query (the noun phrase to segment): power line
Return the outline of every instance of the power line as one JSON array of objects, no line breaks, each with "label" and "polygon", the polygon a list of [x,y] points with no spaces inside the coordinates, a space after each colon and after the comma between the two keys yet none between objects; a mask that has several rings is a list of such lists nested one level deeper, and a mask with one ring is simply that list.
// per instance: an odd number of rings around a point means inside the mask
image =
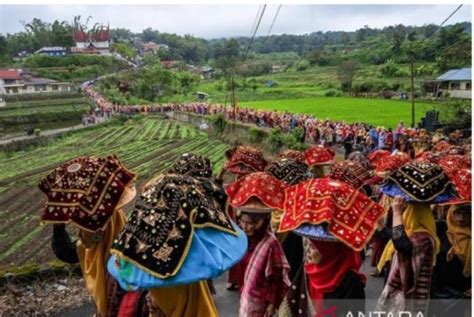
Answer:
[{"label": "power line", "polygon": [[440,27],[442,27],[456,12],[460,10],[459,9],[464,5],[462,4],[460,4],[445,20],[441,23]]},{"label": "power line", "polygon": [[[414,77],[415,79],[414,70],[414,62],[413,47],[410,43],[411,51],[410,65],[411,71],[411,126],[415,128],[415,94]],[[443,21],[435,31],[425,38],[429,38],[439,31],[443,26],[463,5],[464,4],[461,4]]]},{"label": "power line", "polygon": [[262,8],[262,5],[260,5],[258,9],[257,13],[254,19],[254,20],[249,36],[250,39],[252,35],[258,19],[258,17]]},{"label": "power line", "polygon": [[464,5],[462,4],[460,4],[447,18],[443,21],[437,29],[428,36],[425,38],[428,38],[432,36],[439,31],[448,20]]},{"label": "power line", "polygon": [[257,32],[264,14],[266,8],[266,4],[264,5],[259,18],[253,34],[251,39],[246,49],[243,59],[243,61],[245,61],[255,38],[255,36]]},{"label": "power line", "polygon": [[267,34],[267,38],[269,36],[271,32],[273,27],[278,15],[282,5],[280,4],[275,15],[271,25]]}]

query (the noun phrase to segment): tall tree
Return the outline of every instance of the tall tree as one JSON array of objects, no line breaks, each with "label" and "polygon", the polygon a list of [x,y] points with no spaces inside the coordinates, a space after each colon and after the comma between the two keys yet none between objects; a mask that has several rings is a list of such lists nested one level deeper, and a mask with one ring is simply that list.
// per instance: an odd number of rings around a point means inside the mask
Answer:
[{"label": "tall tree", "polygon": [[8,42],[5,36],[0,35],[0,59],[8,55]]},{"label": "tall tree", "polygon": [[401,47],[405,39],[406,35],[406,27],[401,24],[400,24],[396,26],[393,33],[393,49],[396,54],[400,53]]},{"label": "tall tree", "polygon": [[356,61],[351,60],[351,61],[344,62],[340,64],[337,73],[339,81],[340,79],[341,85],[341,89],[344,91],[352,92],[352,84],[355,77],[360,67],[359,68],[359,63]]}]

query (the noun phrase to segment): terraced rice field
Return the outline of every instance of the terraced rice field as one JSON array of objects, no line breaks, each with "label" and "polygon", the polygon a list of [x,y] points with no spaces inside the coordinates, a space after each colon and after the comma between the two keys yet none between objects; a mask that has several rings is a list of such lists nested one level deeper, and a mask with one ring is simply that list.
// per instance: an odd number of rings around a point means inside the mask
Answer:
[{"label": "terraced rice field", "polygon": [[224,152],[229,146],[216,140],[211,139],[202,131],[164,119],[150,117],[135,121],[130,121],[122,125],[118,123],[79,131],[56,140],[50,144],[27,151],[9,152],[0,152],[0,242],[0,276],[6,271],[20,266],[44,264],[55,258],[50,248],[51,226],[39,226],[39,211],[45,198],[37,187],[37,182],[57,166],[77,156],[86,155],[102,156],[116,154],[127,167],[138,174],[138,187],[151,176],[167,169],[178,155],[187,152],[192,152],[209,157],[213,164],[215,172],[219,172],[224,161]]},{"label": "terraced rice field", "polygon": [[66,126],[72,126],[80,123],[83,114],[88,112],[91,108],[90,100],[85,97],[78,97],[64,96],[64,98],[7,102],[5,107],[0,108],[0,133],[8,134],[22,131],[27,127],[31,127],[43,129],[51,128],[50,125],[55,128],[63,125],[67,122]]},{"label": "terraced rice field", "polygon": [[13,116],[18,115],[33,114],[43,112],[63,112],[68,110],[81,109],[88,109],[89,105],[89,100],[84,97],[78,97],[74,98],[70,98],[47,100],[34,100],[28,101],[8,102],[6,106],[0,109],[0,116]]}]

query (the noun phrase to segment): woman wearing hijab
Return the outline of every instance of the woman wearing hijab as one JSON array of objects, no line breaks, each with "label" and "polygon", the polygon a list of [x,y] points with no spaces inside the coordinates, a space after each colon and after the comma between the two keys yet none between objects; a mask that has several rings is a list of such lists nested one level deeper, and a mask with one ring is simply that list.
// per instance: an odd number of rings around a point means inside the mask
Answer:
[{"label": "woman wearing hijab", "polygon": [[[52,246],[54,252],[59,259],[68,263],[79,263],[83,274],[87,289],[91,295],[96,307],[98,317],[115,316],[120,313],[124,316],[139,316],[144,306],[144,294],[128,293],[119,287],[107,272],[106,265],[110,255],[110,249],[114,240],[124,225],[126,218],[122,208],[135,198],[136,192],[132,182],[136,176],[129,171],[113,156],[103,158],[87,157],[80,157],[66,163],[57,168],[40,182],[39,188],[47,195],[48,199],[42,210],[41,219],[42,223],[54,223]],[[72,242],[65,228],[65,223],[71,222],[79,228],[79,238],[76,242]],[[130,311],[130,306],[136,307]]]},{"label": "woman wearing hijab", "polygon": [[239,269],[245,274],[241,274],[240,304],[239,317],[269,317],[273,315],[280,305],[290,285],[288,277],[289,266],[280,243],[270,229],[271,212],[280,207],[284,199],[283,184],[272,176],[265,173],[252,173],[237,181],[226,188],[231,204],[241,213],[240,224],[249,239],[249,246],[243,260],[239,265]]},{"label": "woman wearing hijab", "polygon": [[[471,192],[472,184],[471,169],[460,169],[453,175],[452,180],[455,185],[460,198],[450,201],[444,204],[450,206],[445,221],[439,219],[437,223],[438,235],[441,241],[441,245],[433,275],[433,298],[440,299],[449,299],[447,306],[456,308],[456,313],[461,315],[466,307],[457,299],[464,298],[471,298],[471,228],[472,196]],[[436,301],[446,307],[446,301]],[[433,308],[439,310],[446,308],[440,307]],[[452,309],[448,313],[453,313]]]},{"label": "woman wearing hijab", "polygon": [[387,262],[391,261],[390,269],[387,282],[378,301],[378,309],[396,314],[401,311],[419,312],[426,314],[429,302],[432,275],[436,257],[440,249],[440,242],[437,236],[435,220],[429,204],[433,203],[441,203],[452,198],[452,184],[439,166],[433,164],[416,161],[403,166],[390,175],[386,183],[381,188],[382,192],[394,198],[392,204],[392,238],[385,248],[378,266],[379,272]]},{"label": "woman wearing hijab", "polygon": [[[295,185],[309,178],[309,168],[304,162],[289,158],[280,158],[280,159],[270,164],[267,167],[265,171],[269,174],[288,185]],[[283,234],[275,234],[281,243],[286,257],[290,265],[290,270],[289,275],[291,281],[293,279],[303,263],[303,257],[304,253],[302,237],[291,232]],[[279,210],[272,211],[271,223],[272,231],[276,232],[280,222],[283,212]],[[285,153],[280,153],[281,155]]]},{"label": "woman wearing hijab", "polygon": [[319,145],[317,146],[312,146],[304,151],[305,158],[305,162],[309,167],[311,172],[317,177],[323,177],[327,172],[325,167],[330,165],[334,163],[335,152],[330,148]]},{"label": "woman wearing hijab", "polygon": [[[360,252],[369,240],[375,229],[377,223],[383,215],[383,208],[369,199],[366,195],[346,183],[328,178],[313,179],[285,189],[285,195],[284,214],[279,228],[280,232],[292,231],[307,238],[307,250],[304,268],[293,281],[284,303],[280,309],[285,313],[279,316],[325,316],[333,305],[337,305],[337,316],[346,316],[349,310],[354,316],[361,312],[365,311],[365,290],[366,277],[361,271],[362,260]],[[355,301],[340,301],[342,299]],[[364,218],[363,222],[357,220]]]},{"label": "woman wearing hijab", "polygon": [[[380,272],[387,261],[392,261],[386,285],[379,299],[379,305],[388,311],[401,311],[426,312],[429,296],[431,279],[434,260],[439,250],[440,243],[436,233],[436,225],[429,205],[416,204],[406,204],[401,196],[396,196],[393,201],[392,206],[393,217],[392,226],[392,240],[387,244],[378,266]],[[395,303],[395,298],[403,298],[403,302]],[[413,301],[409,304],[410,299],[419,301]]]},{"label": "woman wearing hijab", "polygon": [[[263,172],[268,163],[264,157],[262,152],[251,146],[244,146],[237,146],[225,152],[225,154],[227,161],[222,169],[221,174],[217,177],[217,181],[222,182],[225,173],[231,173],[235,175],[234,178],[237,179],[254,172]],[[244,273],[237,267],[229,270],[228,275],[228,281],[226,286],[226,290],[233,291],[240,289],[239,281],[243,280],[240,275]],[[228,209],[228,213],[234,221],[238,219],[233,208],[229,204]]]},{"label": "woman wearing hijab", "polygon": [[444,225],[438,226],[441,245],[433,275],[433,298],[438,299],[450,299],[471,298],[471,211],[471,203],[466,203],[461,205],[455,205],[451,206],[448,212],[446,222],[439,222]]}]

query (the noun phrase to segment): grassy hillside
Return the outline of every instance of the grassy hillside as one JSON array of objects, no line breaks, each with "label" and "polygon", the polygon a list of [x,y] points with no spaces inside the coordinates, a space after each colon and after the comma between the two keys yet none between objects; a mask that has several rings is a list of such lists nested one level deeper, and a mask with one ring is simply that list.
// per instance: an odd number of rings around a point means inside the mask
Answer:
[{"label": "grassy hillside", "polygon": [[[343,95],[337,75],[338,66],[326,66],[322,67],[316,66],[300,71],[297,70],[297,63],[286,71],[258,76],[245,78],[245,85],[242,79],[237,79],[238,88],[236,90],[237,99],[241,102],[261,100],[297,98],[304,98],[324,96],[330,92],[336,95]],[[405,74],[404,76],[396,77],[391,77],[383,76],[380,71],[379,66],[369,65],[362,65],[354,80],[353,85],[355,90],[362,85],[370,86],[372,91],[379,92],[383,90],[410,91],[410,77],[406,75],[408,70],[408,65],[400,65],[398,66]],[[226,94],[223,80],[203,80],[196,90],[205,92],[209,94],[211,102],[226,102]],[[434,77],[436,75],[424,75],[415,77],[415,87],[418,92],[421,88],[423,81]],[[273,86],[268,88],[267,81],[273,81]],[[189,96],[187,100],[192,100],[193,96]],[[227,95],[227,101],[229,101],[230,95]],[[416,67],[423,67],[419,63]],[[431,64],[423,64],[423,66],[428,66]]]}]

